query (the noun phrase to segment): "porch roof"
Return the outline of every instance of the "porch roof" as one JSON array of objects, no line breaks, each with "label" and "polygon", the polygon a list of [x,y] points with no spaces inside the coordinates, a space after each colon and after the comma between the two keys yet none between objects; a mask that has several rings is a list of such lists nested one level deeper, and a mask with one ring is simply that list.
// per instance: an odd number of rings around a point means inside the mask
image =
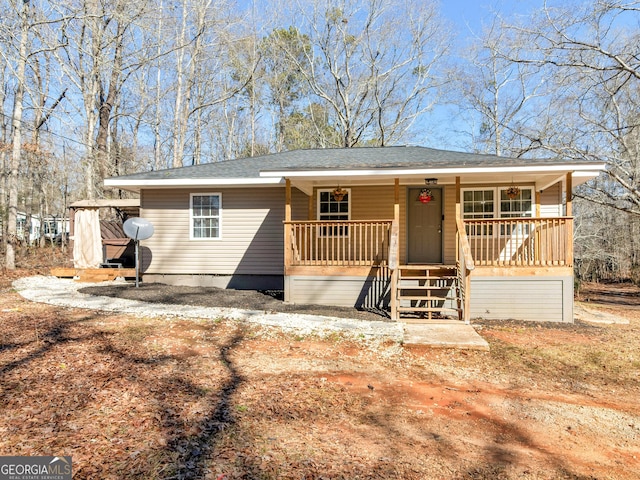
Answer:
[{"label": "porch roof", "polygon": [[543,189],[561,180],[570,172],[574,173],[574,186],[594,177],[605,167],[604,162],[570,162],[557,158],[527,159],[441,150],[414,146],[377,147],[330,149],[298,150],[248,158],[147,172],[105,179],[105,186],[137,191],[143,188],[164,188],[226,186],[272,186],[283,184],[285,178],[291,178],[294,185],[307,192],[314,186],[332,184],[340,181],[344,184],[385,184],[395,177],[407,184],[422,182],[427,178],[436,178],[439,184],[455,183],[455,176],[460,176],[463,183],[495,183],[502,182],[535,183],[537,189]]}]

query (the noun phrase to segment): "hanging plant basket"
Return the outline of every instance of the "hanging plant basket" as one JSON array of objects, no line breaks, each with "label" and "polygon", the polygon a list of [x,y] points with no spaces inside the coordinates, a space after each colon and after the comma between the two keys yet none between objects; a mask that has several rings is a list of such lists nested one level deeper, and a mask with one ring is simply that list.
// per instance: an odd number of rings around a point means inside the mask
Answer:
[{"label": "hanging plant basket", "polygon": [[433,199],[433,195],[430,189],[422,189],[419,195],[418,199],[421,203],[425,204],[431,202]]},{"label": "hanging plant basket", "polygon": [[506,195],[512,200],[519,196],[520,194],[520,188],[512,185],[506,189]]},{"label": "hanging plant basket", "polygon": [[347,195],[348,191],[338,186],[337,188],[332,191],[332,195],[335,201],[339,202],[343,200],[343,198]]}]

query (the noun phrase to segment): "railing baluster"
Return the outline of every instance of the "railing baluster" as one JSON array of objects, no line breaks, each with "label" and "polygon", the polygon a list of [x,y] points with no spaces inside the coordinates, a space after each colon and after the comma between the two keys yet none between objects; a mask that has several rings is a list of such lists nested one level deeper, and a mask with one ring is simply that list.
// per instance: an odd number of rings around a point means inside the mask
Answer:
[{"label": "railing baluster", "polygon": [[382,264],[386,259],[389,235],[391,228],[391,220],[383,221],[329,221],[319,222],[315,221],[287,222],[285,226],[290,232],[291,244],[284,247],[293,250],[293,254],[290,259],[291,265],[304,266],[332,266],[357,266]]},{"label": "railing baluster", "polygon": [[570,266],[572,261],[571,254],[570,224],[571,219],[567,217],[556,217],[552,218],[520,218],[498,219],[470,219],[464,220],[465,228],[468,234],[471,251],[477,265],[494,266]]}]

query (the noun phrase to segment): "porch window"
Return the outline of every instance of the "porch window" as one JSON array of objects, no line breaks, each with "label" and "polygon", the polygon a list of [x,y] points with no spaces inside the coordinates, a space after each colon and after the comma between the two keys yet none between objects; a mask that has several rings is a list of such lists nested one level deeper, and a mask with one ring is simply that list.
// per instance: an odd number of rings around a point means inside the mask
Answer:
[{"label": "porch window", "polygon": [[[532,217],[533,209],[533,192],[531,188],[521,188],[519,194],[511,199],[507,194],[507,188],[500,188],[500,199],[499,218],[515,218]],[[500,234],[504,236],[509,236],[515,234],[510,225],[502,225]],[[529,235],[530,225],[519,225],[526,230],[517,233]]]},{"label": "porch window", "polygon": [[221,193],[207,193],[205,194],[191,194],[190,199],[190,239],[194,240],[221,239],[221,234],[220,224],[221,218]]},{"label": "porch window", "polygon": [[[480,190],[463,190],[462,194],[463,200],[463,219],[475,219],[494,218],[495,214],[495,189],[484,189]],[[467,235],[471,236],[482,235],[492,235],[492,225],[467,225]]]},{"label": "porch window", "polygon": [[519,194],[513,198],[510,198],[507,194],[507,188],[500,188],[500,218],[513,218],[532,217],[533,198],[533,192],[531,188],[521,188]]},{"label": "porch window", "polygon": [[[317,205],[318,213],[317,217],[319,221],[350,221],[350,189],[344,189],[348,192],[340,201],[336,200],[333,195],[331,189],[322,189],[318,191],[318,200]],[[344,225],[330,226],[320,226],[319,236],[348,236],[348,226]]]},{"label": "porch window", "polygon": [[[520,218],[533,216],[533,189],[529,187],[520,187],[520,192],[514,198],[510,198],[507,194],[508,187],[500,187],[496,188],[468,189],[462,190],[462,203],[463,219],[506,218]],[[493,225],[467,225],[467,232],[468,236],[493,235]],[[500,232],[501,236],[512,234],[508,226],[502,226]]]}]

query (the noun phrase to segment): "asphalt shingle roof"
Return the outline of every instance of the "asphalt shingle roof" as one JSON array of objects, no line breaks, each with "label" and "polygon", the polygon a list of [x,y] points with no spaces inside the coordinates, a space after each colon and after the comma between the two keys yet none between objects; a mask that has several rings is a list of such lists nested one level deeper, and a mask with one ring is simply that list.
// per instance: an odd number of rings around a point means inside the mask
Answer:
[{"label": "asphalt shingle roof", "polygon": [[[135,180],[190,179],[234,178],[258,178],[261,171],[296,171],[328,169],[333,170],[383,169],[412,168],[449,168],[508,167],[534,165],[563,165],[569,163],[560,158],[536,159],[514,158],[450,151],[414,146],[393,146],[385,147],[297,150],[254,157],[133,174],[113,178]],[[586,165],[597,162],[582,162]]]}]

